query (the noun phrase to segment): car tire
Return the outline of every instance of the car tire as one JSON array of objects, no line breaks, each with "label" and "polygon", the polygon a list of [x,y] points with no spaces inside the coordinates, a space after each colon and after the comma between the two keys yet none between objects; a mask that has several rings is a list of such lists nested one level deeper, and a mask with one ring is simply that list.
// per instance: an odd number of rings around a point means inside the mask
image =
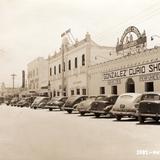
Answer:
[{"label": "car tire", "polygon": [[52,111],[52,108],[49,108],[49,111]]},{"label": "car tire", "polygon": [[95,117],[98,118],[99,118],[101,114],[99,113],[95,113]]},{"label": "car tire", "polygon": [[160,118],[156,117],[151,118],[157,122],[160,120],[158,119]]},{"label": "car tire", "polygon": [[116,115],[117,122],[118,121],[120,121],[122,117],[121,115]]},{"label": "car tire", "polygon": [[81,116],[84,116],[85,114],[85,112],[80,112]]},{"label": "car tire", "polygon": [[72,112],[72,110],[67,110],[67,111],[70,115]]},{"label": "car tire", "polygon": [[145,120],[146,119],[142,116],[139,116],[138,119],[140,124],[143,124]]}]

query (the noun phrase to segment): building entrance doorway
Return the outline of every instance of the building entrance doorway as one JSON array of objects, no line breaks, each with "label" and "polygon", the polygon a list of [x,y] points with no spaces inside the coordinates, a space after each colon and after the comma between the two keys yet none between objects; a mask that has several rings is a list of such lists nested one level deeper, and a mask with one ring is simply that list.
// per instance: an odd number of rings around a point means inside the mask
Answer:
[{"label": "building entrance doorway", "polygon": [[135,84],[133,79],[132,78],[128,78],[130,79],[127,79],[126,84],[126,91],[127,93],[131,92],[134,93],[135,91]]}]

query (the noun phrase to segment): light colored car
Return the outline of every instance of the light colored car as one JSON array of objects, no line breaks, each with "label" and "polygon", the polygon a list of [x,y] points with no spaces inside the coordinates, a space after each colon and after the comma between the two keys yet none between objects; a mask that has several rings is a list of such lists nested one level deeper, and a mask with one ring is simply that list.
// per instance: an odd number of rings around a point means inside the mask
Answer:
[{"label": "light colored car", "polygon": [[117,100],[115,104],[114,104],[112,109],[111,112],[116,118],[118,121],[122,119],[121,118],[125,116],[132,117],[137,117],[137,114],[136,113],[138,105],[141,100],[142,94],[138,93],[127,93],[120,95]]},{"label": "light colored car", "polygon": [[49,98],[47,97],[36,97],[36,98],[33,103],[32,102],[31,108],[37,109],[38,108],[44,108],[44,107],[47,103],[49,100]]},{"label": "light colored car", "polygon": [[90,97],[85,100],[81,102],[77,105],[77,109],[82,116],[86,114],[84,113],[90,113],[90,110],[92,102],[94,102],[96,98],[96,96],[91,96],[93,97]]}]

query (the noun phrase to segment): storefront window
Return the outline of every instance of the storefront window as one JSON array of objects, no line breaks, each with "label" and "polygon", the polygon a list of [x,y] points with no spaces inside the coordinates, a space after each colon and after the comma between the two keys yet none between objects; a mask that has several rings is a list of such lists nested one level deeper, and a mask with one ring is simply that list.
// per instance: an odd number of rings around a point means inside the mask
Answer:
[{"label": "storefront window", "polygon": [[100,94],[105,94],[105,87],[100,87]]},{"label": "storefront window", "polygon": [[74,90],[71,90],[71,95],[74,95]]},{"label": "storefront window", "polygon": [[86,95],[86,89],[82,89],[82,95]]},{"label": "storefront window", "polygon": [[152,82],[146,82],[145,85],[145,91],[148,92],[154,91],[154,83]]},{"label": "storefront window", "polygon": [[80,95],[80,89],[77,89],[77,95]]}]

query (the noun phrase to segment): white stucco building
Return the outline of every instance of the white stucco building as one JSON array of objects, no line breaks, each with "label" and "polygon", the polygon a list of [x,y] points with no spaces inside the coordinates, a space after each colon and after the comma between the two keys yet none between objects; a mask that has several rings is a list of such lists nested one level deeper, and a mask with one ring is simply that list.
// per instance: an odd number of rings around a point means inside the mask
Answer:
[{"label": "white stucco building", "polygon": [[[65,94],[69,96],[72,95],[80,95],[78,94],[84,95],[88,94],[90,89],[89,86],[90,81],[89,72],[89,66],[97,64],[101,62],[108,61],[117,57],[116,50],[115,52],[115,47],[111,47],[101,46],[95,43],[91,38],[90,34],[88,33],[87,32],[84,39],[80,41],[76,41],[76,43],[75,44],[71,44],[67,38],[67,36],[65,37],[64,38],[62,42],[66,41],[65,42],[64,49],[64,71],[63,73],[62,70],[62,58],[63,52],[62,48],[61,51],[53,55],[48,57],[49,71],[49,76],[50,92],[51,96],[57,96],[62,95],[62,87],[63,83],[64,85]],[[63,79],[63,74],[64,72],[64,77]]]},{"label": "white stucco building", "polygon": [[[89,75],[90,79],[89,84],[89,95],[108,94],[121,94],[127,92],[138,92],[140,93],[152,91],[160,91],[160,48],[156,47],[157,48],[147,49],[146,46],[146,38],[145,31],[142,35],[138,30],[138,35],[136,40],[131,39],[127,42],[123,42],[116,47],[117,51],[117,54],[121,54],[122,56],[116,59],[110,61],[95,65],[89,66]],[[132,26],[127,28],[122,36],[123,41],[128,34],[136,33],[138,29]]]},{"label": "white stucco building", "polygon": [[28,79],[28,87],[29,91],[35,91],[39,93],[44,92],[48,92],[48,60],[43,58],[44,57],[39,57],[37,58],[32,61],[27,65]]}]

